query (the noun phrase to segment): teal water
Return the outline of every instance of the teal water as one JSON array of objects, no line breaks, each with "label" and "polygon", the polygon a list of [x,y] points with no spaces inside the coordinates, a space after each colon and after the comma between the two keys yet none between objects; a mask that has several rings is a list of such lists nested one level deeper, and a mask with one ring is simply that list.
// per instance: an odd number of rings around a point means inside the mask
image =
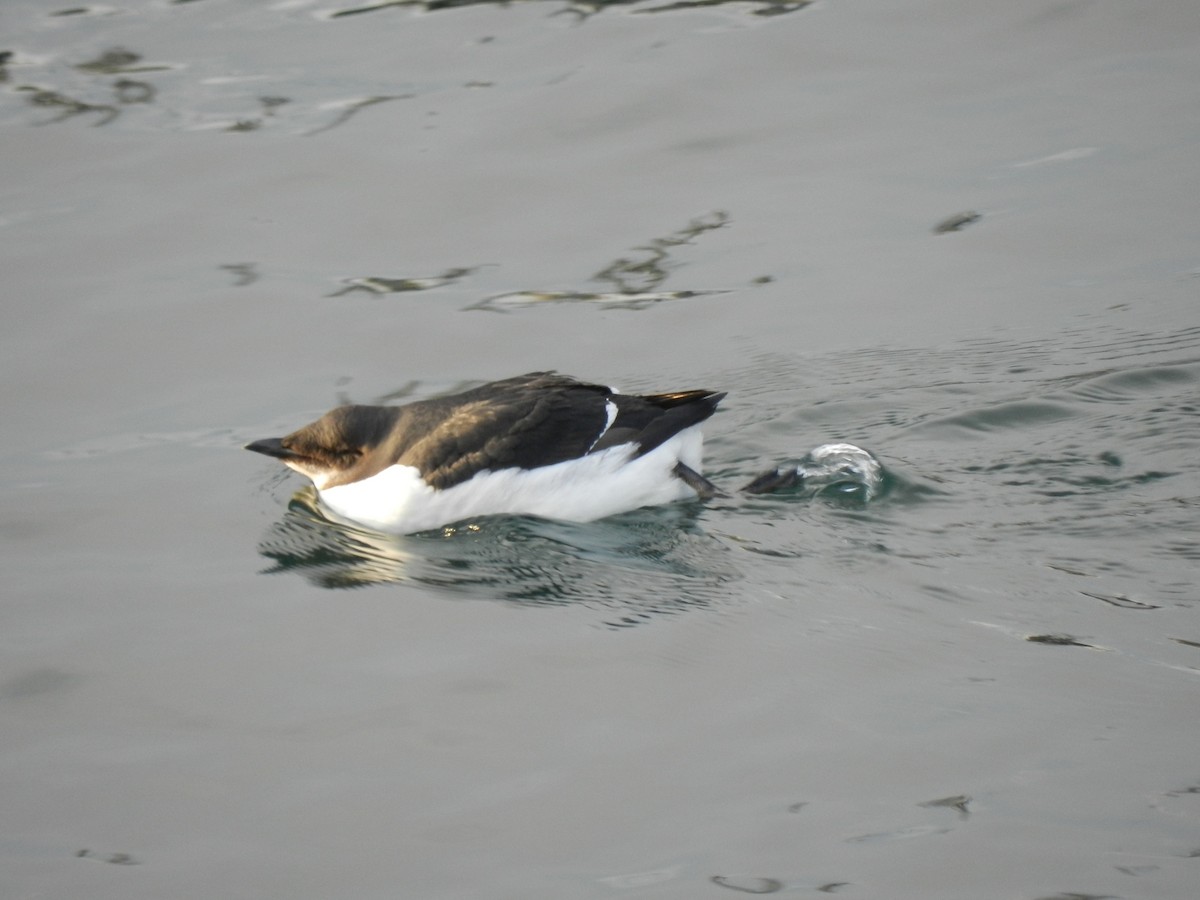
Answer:
[{"label": "teal water", "polygon": [[[0,252],[7,290],[0,356],[5,504],[0,514],[0,785],[0,893],[5,897],[691,898],[773,893],[909,898],[1193,897],[1200,829],[1197,741],[1200,318],[1197,314],[1199,134],[1193,113],[1200,29],[1194,4],[889,3],[369,4],[147,0],[72,8],[15,0],[5,5],[0,110]],[[727,490],[824,442],[869,448],[886,467],[884,491],[867,504],[803,492],[679,504],[582,526],[502,517],[417,536],[379,536],[325,522],[298,480],[239,449],[247,440],[296,428],[338,402],[400,402],[545,367],[644,391],[697,387],[730,392],[707,428],[707,474]]]}]

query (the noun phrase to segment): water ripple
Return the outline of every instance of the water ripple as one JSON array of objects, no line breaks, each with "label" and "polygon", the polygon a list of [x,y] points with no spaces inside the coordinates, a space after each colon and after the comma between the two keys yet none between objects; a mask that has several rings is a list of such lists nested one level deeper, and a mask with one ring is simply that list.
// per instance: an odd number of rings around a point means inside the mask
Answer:
[{"label": "water ripple", "polygon": [[386,583],[414,583],[459,595],[492,598],[529,606],[576,604],[604,609],[607,623],[616,626],[635,624],[650,617],[709,605],[727,598],[738,571],[719,542],[695,527],[695,506],[686,504],[643,510],[584,526],[515,517],[494,517],[419,535],[386,535],[331,520],[318,508],[314,491],[309,487],[295,494],[285,515],[263,537],[258,551],[274,563],[266,573],[299,573],[316,585],[335,589]]},{"label": "water ripple", "polygon": [[[599,608],[610,625],[630,625],[657,615],[745,602],[748,597],[810,595],[874,567],[883,572],[898,562],[939,571],[951,560],[977,569],[1016,564],[1057,570],[1064,592],[1083,603],[1133,615],[1197,603],[1192,569],[1200,554],[1195,522],[1200,503],[1200,430],[1197,426],[1200,328],[1169,334],[1122,333],[1107,340],[1068,334],[1066,344],[1038,338],[1022,343],[994,340],[933,349],[881,348],[806,357],[750,356],[741,368],[714,375],[730,397],[708,427],[708,475],[730,495],[708,502],[646,510],[584,526],[519,519],[490,519],[437,534],[389,538],[328,522],[303,492],[262,542],[273,572],[294,572],[328,588],[392,582],[421,584],[461,596],[485,596],[526,605],[582,604]],[[802,448],[850,443],[867,448],[884,464],[878,494],[870,503],[849,502],[837,491],[795,490],[755,497],[735,491],[768,462],[803,458]],[[1093,351],[1101,346],[1108,361],[1098,369]]]}]

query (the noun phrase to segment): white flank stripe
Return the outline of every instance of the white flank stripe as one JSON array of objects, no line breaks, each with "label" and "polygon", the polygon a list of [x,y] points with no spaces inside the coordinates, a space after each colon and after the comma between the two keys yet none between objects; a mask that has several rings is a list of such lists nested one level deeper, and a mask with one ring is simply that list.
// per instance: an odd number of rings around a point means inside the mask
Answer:
[{"label": "white flank stripe", "polygon": [[611,427],[618,413],[617,405],[609,399],[606,403],[606,422],[603,428],[588,448],[588,453],[595,446]]}]

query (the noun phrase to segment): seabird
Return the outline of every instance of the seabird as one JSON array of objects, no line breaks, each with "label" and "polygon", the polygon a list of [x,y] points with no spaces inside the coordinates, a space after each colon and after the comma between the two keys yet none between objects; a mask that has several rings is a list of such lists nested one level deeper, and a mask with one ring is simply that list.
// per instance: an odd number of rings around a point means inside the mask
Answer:
[{"label": "seabird", "polygon": [[253,441],[245,449],[271,456],[313,481],[323,504],[338,515],[385,532],[413,533],[480,516],[511,514],[584,522],[647,506],[722,493],[700,474],[702,446],[701,423],[710,417],[725,394],[706,390],[689,390],[634,396],[550,372],[537,372],[483,385],[461,393],[397,406],[345,405],[284,437]]}]

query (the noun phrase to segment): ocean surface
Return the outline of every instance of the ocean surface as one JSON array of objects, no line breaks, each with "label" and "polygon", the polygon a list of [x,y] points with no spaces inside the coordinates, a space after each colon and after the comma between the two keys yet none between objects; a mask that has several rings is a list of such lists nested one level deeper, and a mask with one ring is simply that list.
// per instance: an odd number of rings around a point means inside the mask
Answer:
[{"label": "ocean surface", "polygon": [[[5,290],[0,346],[0,573],[0,898],[685,900],[771,893],[899,900],[1194,900],[1200,889],[1200,6],[1191,0],[908,0],[361,3],[350,0],[125,0],[93,5],[7,0],[0,11],[0,263]],[[495,517],[416,536],[385,536],[330,524],[298,479],[240,446],[297,428],[339,402],[401,402],[544,368],[639,391],[705,388],[730,394],[707,427],[706,473],[731,496],[641,511],[586,525]],[[868,501],[830,491],[739,497],[734,488],[831,440],[868,448],[885,466],[883,490]]]}]

